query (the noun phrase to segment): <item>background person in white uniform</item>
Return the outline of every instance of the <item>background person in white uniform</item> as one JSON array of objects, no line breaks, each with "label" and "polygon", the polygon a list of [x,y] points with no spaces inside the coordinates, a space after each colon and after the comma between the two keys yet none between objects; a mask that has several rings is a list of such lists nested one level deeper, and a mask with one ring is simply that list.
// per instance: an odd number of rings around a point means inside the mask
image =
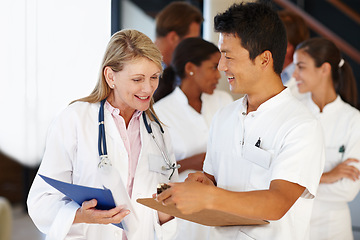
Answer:
[{"label": "background person in white uniform", "polygon": [[[162,69],[160,52],[147,36],[135,30],[122,30],[113,35],[107,47],[103,60],[97,85],[89,96],[76,101],[63,111],[53,124],[48,136],[45,153],[39,170],[39,174],[70,183],[100,188],[107,187],[112,191],[117,207],[110,210],[96,210],[97,200],[84,201],[81,206],[68,198],[46,183],[37,175],[31,188],[28,199],[29,214],[38,228],[47,235],[47,239],[85,239],[89,240],[108,239],[126,239],[124,232],[119,228],[109,223],[120,223],[127,215],[136,214],[137,218],[137,229],[127,233],[127,239],[154,239],[155,234],[160,239],[170,239],[171,231],[175,232],[176,221],[170,221],[173,217],[154,211],[135,202],[138,197],[151,197],[156,191],[157,183],[167,182],[171,172],[162,171],[161,167],[157,168],[157,162],[152,161],[151,157],[160,158],[160,165],[163,164],[160,151],[146,130],[141,113],[145,111],[150,123],[152,107],[152,96],[157,86]],[[112,164],[112,174],[106,175],[102,174],[98,168],[99,161],[98,144],[99,125],[98,121],[99,111],[99,101],[106,99],[104,110],[105,135],[109,159]],[[117,193],[119,188],[125,189],[125,197],[129,197],[135,212],[130,212],[122,207]],[[161,139],[161,135],[152,124],[156,138]],[[171,146],[162,146],[164,150],[169,149],[171,155]],[[165,143],[169,139],[165,131]],[[176,162],[172,153],[171,162]],[[172,180],[177,180],[177,171]]]},{"label": "background person in white uniform", "polygon": [[[217,68],[220,57],[220,53],[218,49],[214,44],[200,38],[187,38],[178,45],[174,52],[171,65],[165,69],[162,78],[167,82],[173,82],[176,76],[181,77],[181,84],[169,95],[157,102],[154,106],[154,108],[159,117],[169,130],[176,159],[181,166],[179,170],[179,180],[183,182],[190,172],[201,171],[205,157],[206,147],[208,139],[210,125],[213,117],[217,110],[233,101],[232,97],[227,93],[216,89],[220,76],[220,74]],[[193,240],[207,239],[207,227],[187,221],[179,219],[177,239],[195,239]]]},{"label": "background person in white uniform", "polygon": [[285,58],[283,68],[281,75],[282,82],[286,86],[289,84],[294,84],[289,82],[291,80],[293,72],[294,72],[295,66],[293,62],[293,55],[295,51],[296,46],[300,43],[309,38],[310,35],[309,30],[305,22],[302,17],[288,10],[280,10],[278,12],[279,16],[283,23],[286,30],[287,40],[287,46]]},{"label": "background person in white uniform", "polygon": [[307,96],[309,94],[300,94],[297,88],[295,78],[292,76],[295,69],[295,66],[293,62],[293,56],[297,45],[302,42],[309,38],[310,35],[309,30],[303,18],[293,12],[285,10],[278,11],[279,16],[283,23],[286,30],[287,38],[287,48],[284,62],[283,69],[281,73],[281,78],[284,85],[285,86],[290,89],[292,93],[296,98],[300,99]]},{"label": "background person in white uniform", "polygon": [[[184,39],[192,37],[199,37],[201,26],[203,19],[200,9],[187,2],[181,1],[174,1],[168,5],[157,14],[156,19],[156,36],[155,43],[163,56],[163,67],[165,68],[170,65],[174,51],[178,44]],[[154,94],[154,98],[155,102],[171,93],[175,87],[174,82],[168,82],[160,76],[158,87]],[[178,79],[177,80],[176,84],[179,84]]]},{"label": "background person in white uniform", "polygon": [[211,229],[208,239],[265,239],[302,240],[308,238],[311,212],[313,201],[320,179],[324,162],[324,152],[321,128],[318,122],[305,107],[283,86],[280,76],[286,50],[286,33],[281,21],[276,13],[269,6],[259,3],[244,3],[232,5],[226,12],[215,16],[215,30],[220,32],[219,45],[221,56],[218,68],[226,73],[232,92],[247,94],[244,98],[238,100],[219,110],[215,116],[211,127],[203,173],[190,174],[188,179],[183,183],[171,183],[171,187],[156,198],[166,204],[175,204],[178,209],[184,213],[191,213],[206,209],[214,209],[254,219],[269,219],[271,224],[259,226],[216,227]]},{"label": "background person in white uniform", "polygon": [[311,240],[352,239],[351,218],[349,208],[347,203],[353,200],[358,193],[360,188],[359,176],[360,172],[360,112],[355,108],[357,101],[356,83],[350,65],[342,59],[340,52],[333,42],[323,38],[314,38],[301,43],[294,54],[294,60],[296,67],[294,74],[300,93],[310,92],[311,96],[303,100],[310,110],[320,121],[324,132],[326,148],[326,158],[325,167],[315,201],[311,222]]},{"label": "background person in white uniform", "polygon": [[169,128],[169,130],[176,159],[181,166],[179,170],[179,178],[181,182],[187,177],[188,173],[202,170],[203,162],[205,158],[206,146],[208,139],[209,128],[213,117],[217,110],[233,101],[232,97],[228,93],[216,89],[220,77],[220,73],[217,68],[220,57],[220,53],[218,49],[214,44],[200,38],[189,38],[182,41],[174,51],[173,59],[171,65],[164,70],[163,77],[165,81],[170,82],[175,80],[176,76],[180,77],[181,81],[180,85],[172,93],[155,104],[154,108],[164,124]]}]

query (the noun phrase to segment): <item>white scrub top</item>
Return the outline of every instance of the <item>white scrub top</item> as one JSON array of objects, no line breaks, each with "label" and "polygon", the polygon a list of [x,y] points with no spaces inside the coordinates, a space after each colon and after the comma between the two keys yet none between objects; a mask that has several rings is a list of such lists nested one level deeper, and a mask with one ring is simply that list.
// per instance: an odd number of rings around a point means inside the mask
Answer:
[{"label": "white scrub top", "polygon": [[[221,109],[215,116],[211,128],[204,167],[204,171],[214,176],[218,187],[233,191],[248,191],[269,189],[272,180],[280,179],[299,184],[306,188],[303,194],[279,221],[271,221],[269,225],[255,226],[215,227],[211,229],[210,239],[233,239],[303,240],[309,237],[309,226],[314,196],[318,187],[324,164],[324,148],[323,137],[320,124],[311,114],[304,105],[292,96],[288,88],[259,106],[257,110],[246,114],[247,108],[247,96]],[[260,147],[254,146],[260,138]]]},{"label": "white scrub top", "polygon": [[[328,172],[342,162],[349,158],[354,158],[360,160],[360,112],[345,102],[338,96],[334,102],[327,104],[321,113],[316,104],[312,100],[310,96],[303,101],[313,114],[321,123],[325,137],[326,153],[326,159],[324,172]],[[311,239],[316,240],[321,240],[344,239],[349,240],[353,239],[351,224],[351,218],[349,208],[347,203],[353,200],[359,192],[360,186],[360,180],[354,181],[348,178],[344,178],[332,184],[320,184],[317,193],[315,200],[311,222]],[[353,165],[360,169],[360,163],[354,163]]]},{"label": "white scrub top", "polygon": [[[155,111],[161,121],[168,127],[170,134],[176,160],[180,160],[206,151],[206,147],[208,139],[211,122],[214,115],[221,107],[225,106],[233,101],[232,97],[227,93],[216,89],[212,95],[203,93],[201,97],[202,103],[201,115],[188,104],[188,100],[186,96],[178,86],[172,93],[159,101],[154,106]],[[178,233],[176,239],[190,240],[192,239],[196,240],[207,239],[208,227],[195,223],[184,220],[178,219]],[[191,170],[187,170],[180,173],[179,176],[180,181],[184,181],[189,173],[196,171]]]},{"label": "white scrub top", "polygon": [[[77,102],[72,104],[63,111],[53,124],[49,132],[44,156],[38,173],[58,180],[75,184],[98,188],[103,188],[103,184],[107,186],[104,182],[122,182],[126,189],[128,174],[128,154],[110,112],[104,108],[105,131],[108,155],[112,165],[112,169],[120,174],[121,180],[101,178],[98,168],[99,159],[98,148],[98,132],[99,126],[98,121],[99,103],[93,104],[82,102]],[[37,227],[51,240],[76,239],[96,240],[103,239],[109,240],[122,239],[123,233],[121,229],[111,224],[106,225],[100,224],[87,224],[83,223],[73,224],[74,217],[79,205],[46,183],[37,175],[29,192],[28,203],[29,214]],[[155,193],[158,183],[168,182],[169,172],[165,172],[160,168],[164,163],[159,150],[145,128],[142,118],[140,118],[140,131],[142,146],[135,175],[132,195],[130,200],[135,212],[131,212],[128,217],[132,214],[136,214],[138,221],[138,227],[128,235],[128,240],[147,239],[172,239],[176,229],[176,221],[172,220],[160,226],[158,219],[157,212],[136,202],[136,198],[149,198]],[[107,187],[112,191],[115,202],[121,204],[117,195],[119,183],[114,186]],[[163,148],[168,149],[171,161],[176,162],[170,144]],[[156,124],[152,124],[154,135],[161,140],[161,132],[155,128]],[[165,144],[170,140],[165,128]],[[177,181],[178,176],[176,171],[172,181]]]}]

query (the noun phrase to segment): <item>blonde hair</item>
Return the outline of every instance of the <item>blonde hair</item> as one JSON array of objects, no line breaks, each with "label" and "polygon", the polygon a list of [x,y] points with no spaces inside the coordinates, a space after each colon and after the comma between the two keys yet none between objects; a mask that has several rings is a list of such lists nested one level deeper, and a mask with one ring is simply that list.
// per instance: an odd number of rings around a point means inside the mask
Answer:
[{"label": "blonde hair", "polygon": [[[125,64],[140,58],[146,58],[156,64],[162,72],[162,56],[159,50],[149,37],[136,30],[126,29],[117,32],[112,36],[108,44],[102,61],[97,84],[89,96],[76,100],[72,102],[80,101],[92,103],[95,103],[107,98],[112,90],[107,83],[105,78],[104,71],[105,67],[110,67],[115,73],[123,70]],[[154,102],[152,98],[149,109],[145,111],[150,118],[153,119],[149,111],[151,111],[155,114],[153,107]]]}]

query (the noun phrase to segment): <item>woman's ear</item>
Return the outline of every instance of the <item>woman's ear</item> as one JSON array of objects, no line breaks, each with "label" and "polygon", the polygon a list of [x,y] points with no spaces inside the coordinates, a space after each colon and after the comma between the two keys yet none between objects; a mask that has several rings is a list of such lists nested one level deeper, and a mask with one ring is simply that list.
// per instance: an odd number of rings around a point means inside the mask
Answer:
[{"label": "woman's ear", "polygon": [[187,62],[185,65],[185,76],[194,76],[195,74],[196,69],[196,65],[191,62]]},{"label": "woman's ear", "polygon": [[320,66],[322,73],[323,73],[327,75],[328,75],[330,74],[331,76],[331,67],[330,63],[326,62],[325,62]]},{"label": "woman's ear", "polygon": [[104,74],[106,81],[110,88],[114,88],[112,87],[115,83],[114,74],[114,72],[111,68],[107,66],[107,67],[104,68]]}]

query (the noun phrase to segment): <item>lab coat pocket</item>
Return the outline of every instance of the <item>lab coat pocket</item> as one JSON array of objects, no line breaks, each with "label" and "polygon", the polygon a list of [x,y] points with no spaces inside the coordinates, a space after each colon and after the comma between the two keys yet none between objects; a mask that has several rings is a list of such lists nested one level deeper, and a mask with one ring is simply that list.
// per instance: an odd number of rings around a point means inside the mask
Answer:
[{"label": "lab coat pocket", "polygon": [[270,168],[271,158],[272,154],[269,152],[265,150],[255,146],[247,144],[247,145],[244,146],[244,158],[249,161],[265,169],[269,169]]},{"label": "lab coat pocket", "polygon": [[159,173],[164,175],[168,175],[170,171],[165,169],[167,165],[166,164],[162,156],[157,155],[149,154],[148,158],[149,160],[149,170],[153,172]]}]

